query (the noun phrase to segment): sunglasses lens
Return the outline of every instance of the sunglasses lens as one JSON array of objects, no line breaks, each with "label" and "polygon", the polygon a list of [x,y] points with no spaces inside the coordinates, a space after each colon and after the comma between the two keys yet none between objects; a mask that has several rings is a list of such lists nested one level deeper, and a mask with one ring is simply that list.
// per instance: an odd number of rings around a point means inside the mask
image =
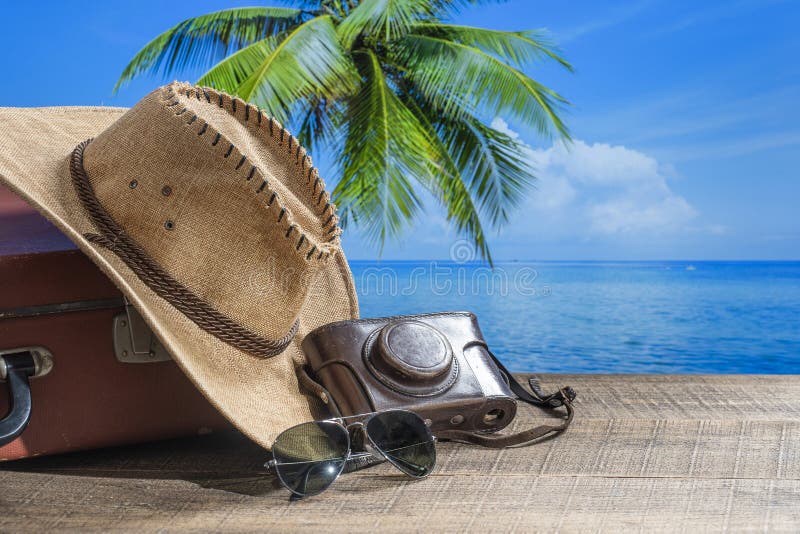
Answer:
[{"label": "sunglasses lens", "polygon": [[430,430],[419,416],[411,412],[399,410],[394,410],[376,414],[367,423],[366,428],[367,434],[375,447],[379,449],[393,465],[410,476],[419,478],[427,476],[432,470],[435,464],[436,456],[434,440]]},{"label": "sunglasses lens", "polygon": [[347,430],[337,423],[321,421],[321,422],[305,423],[288,429],[279,435],[273,445],[272,451],[276,470],[283,484],[296,495],[307,496],[322,492],[338,477],[344,466],[349,448],[349,438]]}]

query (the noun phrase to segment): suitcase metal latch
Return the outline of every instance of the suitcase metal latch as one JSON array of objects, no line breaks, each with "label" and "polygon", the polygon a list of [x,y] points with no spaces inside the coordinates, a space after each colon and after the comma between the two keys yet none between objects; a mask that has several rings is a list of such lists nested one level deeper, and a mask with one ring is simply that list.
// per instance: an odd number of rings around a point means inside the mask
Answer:
[{"label": "suitcase metal latch", "polygon": [[54,365],[54,361],[52,353],[46,348],[41,346],[36,346],[32,347],[21,347],[13,349],[0,349],[0,382],[6,381],[8,370],[7,363],[4,359],[4,356],[26,353],[30,355],[34,365],[34,369],[33,373],[29,375],[29,378],[34,378],[44,376],[50,373]]},{"label": "suitcase metal latch", "polygon": [[0,382],[7,382],[8,402],[8,413],[0,417],[0,447],[12,442],[24,431],[30,420],[32,409],[32,403],[29,379],[47,374],[53,369],[53,357],[49,350],[43,347],[22,347],[20,348],[0,350]]},{"label": "suitcase metal latch", "polygon": [[125,304],[125,312],[115,316],[113,320],[113,338],[114,350],[117,360],[123,363],[148,363],[168,361],[172,359],[169,354],[149,328],[139,313],[126,299]]}]

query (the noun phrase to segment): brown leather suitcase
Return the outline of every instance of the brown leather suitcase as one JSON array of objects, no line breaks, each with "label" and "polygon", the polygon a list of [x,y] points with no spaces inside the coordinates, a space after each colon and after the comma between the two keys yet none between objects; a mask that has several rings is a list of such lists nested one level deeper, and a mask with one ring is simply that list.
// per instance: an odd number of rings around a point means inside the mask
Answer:
[{"label": "brown leather suitcase", "polygon": [[20,199],[0,186],[0,461],[48,454],[198,434],[229,428],[229,424],[193,386],[156,340],[133,308],[126,305],[122,295],[101,271],[62,234]]}]

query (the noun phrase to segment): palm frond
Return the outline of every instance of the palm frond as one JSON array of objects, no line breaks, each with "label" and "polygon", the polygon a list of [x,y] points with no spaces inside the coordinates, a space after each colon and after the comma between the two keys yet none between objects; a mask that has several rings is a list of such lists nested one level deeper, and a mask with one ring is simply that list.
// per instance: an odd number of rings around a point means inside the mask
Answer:
[{"label": "palm frond", "polygon": [[338,158],[343,177],[334,190],[334,198],[342,212],[344,221],[349,221],[354,213],[358,215],[358,223],[368,239],[382,247],[387,238],[397,237],[407,223],[414,219],[421,206],[420,198],[415,191],[413,180],[424,180],[431,175],[432,151],[430,147],[431,140],[413,113],[406,107],[389,86],[377,57],[371,50],[355,52],[354,57],[363,81],[360,91],[350,99],[346,116],[347,132],[344,149]]},{"label": "palm frond", "polygon": [[536,127],[540,134],[548,138],[556,134],[569,138],[569,134],[566,126],[559,115],[559,107],[567,102],[564,98],[496,57],[476,47],[438,37],[426,35],[409,34],[393,46],[393,57],[404,66],[406,75],[426,101],[444,115],[457,119],[462,109],[473,115],[480,111],[494,115],[509,115]]},{"label": "palm frond", "polygon": [[456,226],[457,231],[469,238],[482,258],[492,265],[492,258],[481,220],[478,207],[474,203],[471,192],[464,181],[461,168],[452,157],[449,149],[440,138],[440,133],[433,122],[413,98],[408,97],[403,99],[407,107],[414,113],[432,141],[431,146],[434,151],[441,170],[432,174],[428,189],[447,210],[447,219]]},{"label": "palm frond", "polygon": [[502,3],[508,0],[277,0],[282,7],[235,8],[187,19],[153,39],[127,65],[114,89],[144,73],[174,74],[182,70],[207,70],[197,83],[214,87],[255,103],[293,130],[305,146],[333,155],[339,177],[333,195],[343,224],[360,226],[368,240],[379,245],[402,234],[422,210],[422,195],[431,194],[446,211],[449,223],[463,236],[470,239],[484,259],[492,262],[486,231],[506,224],[535,179],[523,146],[510,136],[488,125],[488,119],[498,115],[520,120],[546,137],[570,137],[561,116],[569,102],[522,71],[540,59],[573,70],[544,31],[507,32],[448,23],[452,16],[467,7]]},{"label": "palm frond", "polygon": [[341,138],[338,134],[343,124],[343,103],[339,100],[331,100],[314,95],[294,106],[297,110],[292,113],[294,117],[292,129],[301,144],[314,154],[321,153],[324,149],[335,154],[339,152]]},{"label": "palm frond", "polygon": [[363,0],[351,11],[338,28],[339,35],[345,47],[351,48],[360,36],[389,42],[406,35],[414,25],[430,17],[432,13],[431,4],[428,0]]},{"label": "palm frond", "polygon": [[320,16],[307,21],[288,32],[261,40],[242,49],[223,60],[202,76],[198,83],[222,89],[263,107],[282,122],[287,122],[289,113],[298,101],[303,101],[309,97],[330,98],[348,94],[357,82],[352,63],[339,44],[330,16]]},{"label": "palm frond", "polygon": [[433,7],[434,14],[439,15],[454,15],[460,13],[464,8],[468,7],[492,4],[499,4],[506,3],[510,0],[431,0]]},{"label": "palm frond", "polygon": [[145,72],[161,72],[164,76],[186,68],[201,68],[212,65],[232,51],[260,40],[268,36],[288,29],[300,24],[306,12],[299,9],[284,7],[253,7],[228,9],[188,19],[159,35],[138,52],[125,68],[115,86],[114,91],[118,90],[122,84]]},{"label": "palm frond", "polygon": [[532,169],[523,152],[523,148],[517,141],[506,134],[488,126],[474,117],[464,116],[461,120],[450,122],[439,122],[439,132],[448,150],[473,196],[477,199],[482,212],[486,213],[493,226],[497,228],[508,222],[510,214],[519,204],[535,180]]},{"label": "palm frond", "polygon": [[412,33],[440,37],[455,42],[476,47],[520,67],[539,59],[548,58],[554,60],[562,66],[572,72],[572,65],[558,53],[546,30],[531,30],[516,32],[502,31],[477,27],[437,23],[420,23],[413,28]]}]

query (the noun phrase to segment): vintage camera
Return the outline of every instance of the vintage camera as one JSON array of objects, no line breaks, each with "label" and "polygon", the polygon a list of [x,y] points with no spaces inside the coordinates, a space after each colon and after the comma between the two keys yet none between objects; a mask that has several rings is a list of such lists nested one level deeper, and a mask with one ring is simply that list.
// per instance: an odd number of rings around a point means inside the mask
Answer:
[{"label": "vintage camera", "polygon": [[308,334],[301,344],[308,360],[307,373],[319,385],[318,392],[335,413],[346,416],[397,408],[409,409],[422,416],[433,430],[459,430],[479,432],[493,432],[505,427],[515,418],[517,401],[509,386],[508,380],[489,353],[475,316],[467,312],[448,312],[419,315],[345,321],[325,325]]}]

